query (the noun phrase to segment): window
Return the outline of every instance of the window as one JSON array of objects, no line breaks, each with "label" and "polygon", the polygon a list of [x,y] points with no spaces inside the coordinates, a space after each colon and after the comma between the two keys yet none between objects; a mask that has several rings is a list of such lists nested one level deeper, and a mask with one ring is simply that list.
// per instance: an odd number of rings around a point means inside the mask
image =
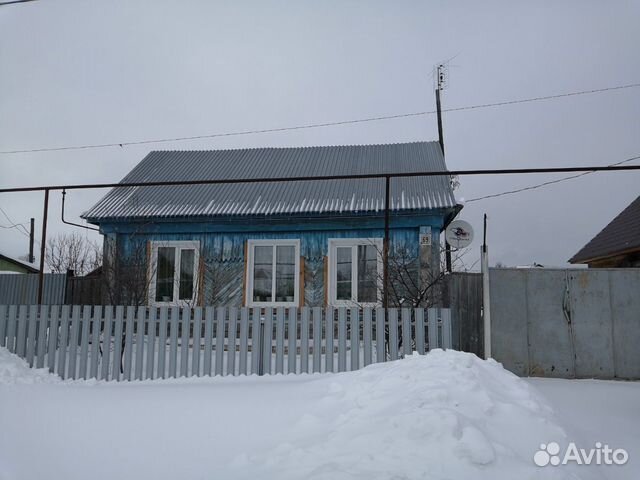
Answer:
[{"label": "window", "polygon": [[247,305],[252,306],[297,306],[299,295],[299,267],[300,247],[299,240],[248,240],[247,278]]},{"label": "window", "polygon": [[154,305],[193,305],[197,299],[197,275],[199,259],[199,241],[167,241],[165,242],[151,242],[151,260],[150,264],[151,274],[151,281],[149,291],[149,304]]},{"label": "window", "polygon": [[379,304],[380,300],[382,267],[382,239],[374,238],[370,239],[329,239],[329,300],[332,305],[343,306]]}]

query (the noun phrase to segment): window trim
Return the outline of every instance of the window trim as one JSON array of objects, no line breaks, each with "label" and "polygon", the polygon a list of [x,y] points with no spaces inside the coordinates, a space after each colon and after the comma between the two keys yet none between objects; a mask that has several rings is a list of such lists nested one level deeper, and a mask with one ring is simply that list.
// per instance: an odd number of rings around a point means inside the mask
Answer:
[{"label": "window trim", "polygon": [[[300,239],[249,239],[247,242],[247,250],[246,287],[246,306],[251,307],[295,307],[299,305],[300,291]],[[254,246],[272,246],[274,250],[272,257],[273,274],[272,283],[272,298],[274,298],[276,285],[275,279],[276,269],[276,254],[275,250],[277,246],[293,246],[295,263],[294,270],[295,275],[294,284],[294,300],[291,302],[279,302],[275,301],[267,302],[259,302],[253,301],[253,294],[254,280],[253,276],[254,268]]]},{"label": "window trim", "polygon": [[[382,256],[383,242],[383,238],[371,237],[373,238],[332,238],[328,240],[328,305],[338,307],[375,307],[382,305],[382,283],[383,261]],[[357,271],[358,267],[357,256],[357,247],[361,245],[373,245],[377,247],[377,269],[378,273],[377,286],[377,302],[358,302],[355,298],[357,290]],[[352,291],[351,300],[337,300],[337,247],[352,247]]]},{"label": "window trim", "polygon": [[[200,249],[200,241],[176,241],[168,240],[166,241],[150,241],[150,259],[149,264],[150,282],[148,290],[148,302],[150,306],[176,306],[183,307],[196,305],[198,301],[199,281]],[[157,269],[158,257],[158,248],[165,248],[176,248],[175,254],[173,292],[173,298],[177,299],[170,302],[155,301],[156,293]],[[182,250],[194,250],[194,262],[193,295],[190,300],[183,299],[183,300],[178,299],[179,293],[180,266]]]}]

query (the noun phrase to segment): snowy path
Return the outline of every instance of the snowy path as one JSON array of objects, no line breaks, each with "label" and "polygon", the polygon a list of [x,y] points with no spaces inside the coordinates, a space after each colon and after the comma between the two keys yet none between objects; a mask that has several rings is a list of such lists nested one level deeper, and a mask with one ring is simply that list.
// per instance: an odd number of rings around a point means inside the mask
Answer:
[{"label": "snowy path", "polygon": [[[581,447],[590,448],[597,442],[606,443],[615,448],[625,448],[629,454],[629,462],[623,467],[607,466],[588,468],[597,470],[604,477],[611,480],[636,480],[640,478],[640,382],[585,380],[572,380],[529,378],[528,382],[536,387],[547,399],[567,429],[570,439]],[[571,438],[574,433],[577,438]]]}]

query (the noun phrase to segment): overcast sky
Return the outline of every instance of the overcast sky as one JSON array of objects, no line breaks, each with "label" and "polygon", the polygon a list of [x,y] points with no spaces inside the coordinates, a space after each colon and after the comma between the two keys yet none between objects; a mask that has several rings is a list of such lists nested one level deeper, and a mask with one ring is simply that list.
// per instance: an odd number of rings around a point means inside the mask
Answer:
[{"label": "overcast sky", "polygon": [[[434,109],[433,66],[450,58],[450,83],[442,99],[445,108],[579,91],[640,82],[640,1],[439,1],[419,2],[325,1],[319,2],[91,1],[43,0],[0,7],[0,150],[7,150],[154,139],[345,120]],[[446,158],[449,169],[589,165],[610,164],[640,154],[640,88],[524,104],[450,113],[444,116]],[[483,213],[488,213],[491,263],[561,265],[640,193],[640,172],[600,173],[533,191],[467,204],[460,215],[477,229],[467,262],[470,266],[478,256]],[[162,144],[61,152],[0,155],[0,186],[118,181],[152,149],[193,149],[403,142],[438,139],[434,115],[353,125]],[[558,178],[546,175],[462,178],[456,196],[468,199]],[[39,238],[43,193],[0,194],[0,205],[14,222],[26,223],[35,216]],[[0,253],[21,257],[28,251],[28,240],[15,229],[0,228]],[[70,192],[66,216],[75,220],[107,191]],[[60,222],[60,192],[51,194],[50,233],[72,231]],[[9,220],[0,213],[0,225],[9,226]]]}]

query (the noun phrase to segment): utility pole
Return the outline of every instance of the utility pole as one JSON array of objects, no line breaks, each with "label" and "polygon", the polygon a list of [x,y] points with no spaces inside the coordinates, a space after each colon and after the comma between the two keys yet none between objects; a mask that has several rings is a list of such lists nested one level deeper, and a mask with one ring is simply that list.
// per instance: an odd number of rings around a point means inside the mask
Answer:
[{"label": "utility pole", "polygon": [[441,101],[440,95],[441,91],[445,89],[447,85],[448,80],[448,76],[447,69],[445,64],[439,64],[436,69],[436,88],[435,93],[436,97],[437,117],[439,140],[440,147],[442,151],[443,157],[445,154],[443,132],[442,120]]},{"label": "utility pole", "polygon": [[[436,70],[436,88],[435,92],[439,141],[440,146],[443,156],[445,155],[442,118],[441,98],[440,95],[442,90],[447,87],[448,79],[448,70],[446,64],[442,63],[437,65]],[[451,247],[445,238],[445,264],[447,273],[452,273]]]},{"label": "utility pole", "polygon": [[45,188],[42,226],[42,230],[40,258],[40,266],[39,270],[37,303],[41,306],[43,298],[44,276],[46,245],[46,238],[48,214],[49,194],[50,190]]}]

